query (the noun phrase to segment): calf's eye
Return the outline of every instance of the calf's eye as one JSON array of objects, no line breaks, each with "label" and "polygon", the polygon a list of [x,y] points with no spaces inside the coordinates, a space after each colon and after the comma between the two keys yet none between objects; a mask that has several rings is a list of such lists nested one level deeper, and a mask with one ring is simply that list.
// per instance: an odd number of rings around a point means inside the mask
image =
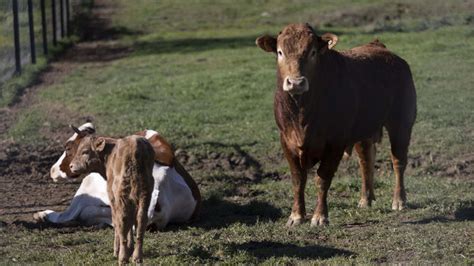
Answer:
[{"label": "calf's eye", "polygon": [[278,56],[281,57],[283,56],[283,54],[281,50],[278,50]]},{"label": "calf's eye", "polygon": [[316,55],[316,51],[314,50],[312,50],[310,54],[311,54],[311,57],[314,57]]}]

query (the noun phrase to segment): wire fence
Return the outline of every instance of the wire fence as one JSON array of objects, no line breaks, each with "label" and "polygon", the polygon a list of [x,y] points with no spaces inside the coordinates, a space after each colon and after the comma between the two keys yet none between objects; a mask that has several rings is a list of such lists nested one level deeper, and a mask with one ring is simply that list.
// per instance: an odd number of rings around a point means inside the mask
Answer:
[{"label": "wire fence", "polygon": [[0,0],[0,85],[16,74],[21,74],[23,65],[31,63],[36,64],[37,57],[47,55],[49,47],[57,45],[58,41],[64,38],[70,34],[71,13],[79,6],[81,0]]}]

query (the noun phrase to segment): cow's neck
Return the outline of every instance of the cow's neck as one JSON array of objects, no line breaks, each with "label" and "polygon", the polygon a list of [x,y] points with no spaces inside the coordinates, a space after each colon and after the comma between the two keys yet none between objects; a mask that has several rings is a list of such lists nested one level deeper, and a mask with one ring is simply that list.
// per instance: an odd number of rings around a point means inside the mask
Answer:
[{"label": "cow's neck", "polygon": [[318,122],[319,110],[318,110],[320,106],[318,92],[316,91],[309,91],[301,95],[291,95],[280,88],[278,88],[276,99],[281,109],[281,114],[277,119],[281,120],[276,122],[283,126],[283,133],[295,143],[298,147],[303,147],[307,142],[306,136],[312,134],[307,131],[312,129],[307,125],[311,124],[313,125]]},{"label": "cow's neck", "polygon": [[283,100],[284,98],[283,105],[285,114],[287,114],[289,119],[288,123],[289,123],[294,127],[300,130],[303,130],[306,121],[309,114],[310,109],[305,106],[306,100],[304,95],[290,95],[289,93],[283,92]]}]

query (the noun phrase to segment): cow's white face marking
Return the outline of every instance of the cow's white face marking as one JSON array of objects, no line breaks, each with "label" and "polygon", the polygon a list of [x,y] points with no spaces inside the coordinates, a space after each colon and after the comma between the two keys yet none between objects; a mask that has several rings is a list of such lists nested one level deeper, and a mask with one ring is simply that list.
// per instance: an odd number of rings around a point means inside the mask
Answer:
[{"label": "cow's white face marking", "polygon": [[61,156],[57,162],[51,167],[50,171],[50,175],[54,182],[56,182],[61,178],[67,178],[67,174],[60,170],[60,166],[62,162],[66,155],[66,154],[64,151]]}]

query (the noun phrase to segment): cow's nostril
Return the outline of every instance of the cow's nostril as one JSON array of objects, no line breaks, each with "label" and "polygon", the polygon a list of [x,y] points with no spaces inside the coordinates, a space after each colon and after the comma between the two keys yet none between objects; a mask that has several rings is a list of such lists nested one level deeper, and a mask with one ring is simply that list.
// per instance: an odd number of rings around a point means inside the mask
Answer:
[{"label": "cow's nostril", "polygon": [[289,84],[292,84],[296,86],[299,86],[303,84],[305,79],[304,77],[299,77],[301,78],[289,78],[288,80]]}]

